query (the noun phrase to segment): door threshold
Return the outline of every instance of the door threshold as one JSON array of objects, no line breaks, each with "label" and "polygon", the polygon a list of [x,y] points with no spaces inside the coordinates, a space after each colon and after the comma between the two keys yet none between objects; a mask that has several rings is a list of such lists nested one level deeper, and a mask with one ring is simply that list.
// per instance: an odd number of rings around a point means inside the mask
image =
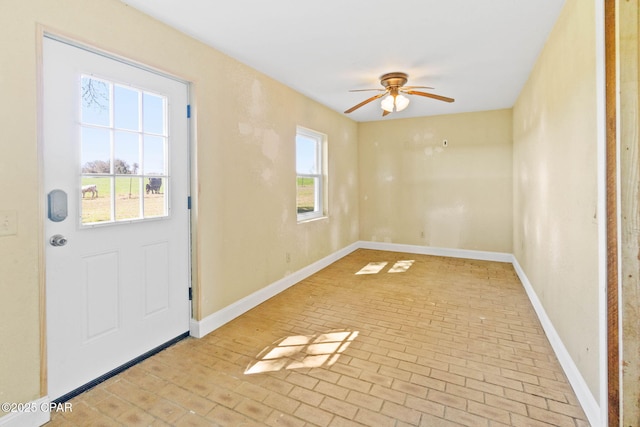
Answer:
[{"label": "door threshold", "polygon": [[63,403],[91,389],[101,383],[137,364],[160,352],[182,340],[189,336],[189,331],[187,331],[182,334],[154,348],[116,368],[87,383],[52,401],[55,404]]}]

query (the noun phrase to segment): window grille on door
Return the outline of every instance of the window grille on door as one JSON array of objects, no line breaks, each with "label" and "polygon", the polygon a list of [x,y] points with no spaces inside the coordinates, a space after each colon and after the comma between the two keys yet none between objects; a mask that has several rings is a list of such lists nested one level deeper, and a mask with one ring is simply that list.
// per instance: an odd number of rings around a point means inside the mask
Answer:
[{"label": "window grille on door", "polygon": [[170,187],[167,156],[168,149],[167,110],[167,100],[164,96],[103,79],[84,75],[81,79],[80,101],[81,105],[80,138],[80,214],[82,226],[138,220],[167,216],[169,210],[168,193]]}]

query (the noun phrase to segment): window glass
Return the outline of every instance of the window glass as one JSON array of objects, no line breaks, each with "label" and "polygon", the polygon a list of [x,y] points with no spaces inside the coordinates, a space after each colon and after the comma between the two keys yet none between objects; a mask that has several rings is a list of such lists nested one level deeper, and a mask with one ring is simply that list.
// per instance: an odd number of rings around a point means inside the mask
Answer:
[{"label": "window glass", "polygon": [[302,174],[314,174],[318,173],[318,160],[317,156],[318,146],[318,140],[299,134],[296,139],[297,143],[296,148],[296,163],[297,173]]},{"label": "window glass", "polygon": [[141,212],[140,188],[141,178],[135,177],[115,177],[115,214],[116,220],[123,220],[138,219],[142,217]]},{"label": "window glass", "polygon": [[151,133],[163,135],[165,134],[165,98],[148,93],[145,92],[143,96],[144,114],[144,133]]},{"label": "window glass", "polygon": [[81,102],[80,148],[81,170],[80,183],[82,198],[80,204],[80,221],[82,225],[93,225],[168,216],[168,192],[169,185],[167,153],[168,149],[166,106],[166,97],[84,75],[81,80]]},{"label": "window glass", "polygon": [[140,150],[139,137],[138,133],[118,131],[114,131],[114,174],[136,174],[139,172],[140,160]]},{"label": "window glass", "polygon": [[318,188],[317,182],[317,178],[309,177],[297,177],[297,214],[303,214],[313,212],[317,210],[316,205],[316,192]]},{"label": "window glass", "polygon": [[304,221],[325,216],[324,189],[324,183],[326,179],[323,166],[323,154],[326,137],[322,134],[303,128],[298,128],[296,139],[296,208],[298,221]]},{"label": "window glass", "polygon": [[132,130],[136,131],[139,130],[139,91],[119,86],[115,86],[114,93],[114,122],[115,128]]},{"label": "window glass", "polygon": [[89,127],[81,127],[81,169],[82,173],[95,174],[110,173],[111,167],[111,134],[108,129],[95,128]]},{"label": "window glass", "polygon": [[81,200],[81,220],[83,224],[107,222],[112,221],[111,191],[113,178],[107,177],[83,176],[81,182],[81,191],[82,195]]},{"label": "window glass", "polygon": [[144,192],[144,217],[156,217],[167,215],[166,182],[160,177],[151,177],[146,180]]},{"label": "window glass", "polygon": [[144,135],[144,173],[148,175],[165,175],[166,139],[163,137]]},{"label": "window glass", "polygon": [[105,126],[109,126],[111,121],[110,119],[111,107],[111,85],[104,81],[87,76],[83,76],[81,80],[81,114],[82,122],[86,124]]}]

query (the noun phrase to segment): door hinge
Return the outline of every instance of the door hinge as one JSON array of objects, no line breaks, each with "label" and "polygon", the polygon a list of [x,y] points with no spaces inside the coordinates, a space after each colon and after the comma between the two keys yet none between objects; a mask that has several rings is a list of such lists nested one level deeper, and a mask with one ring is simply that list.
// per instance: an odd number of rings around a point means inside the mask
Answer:
[{"label": "door hinge", "polygon": [[193,300],[193,296],[192,287],[189,287],[188,290],[188,297],[189,301],[192,301]]},{"label": "door hinge", "polygon": [[187,118],[190,118],[191,116],[191,106],[189,105],[187,105]]},{"label": "door hinge", "polygon": [[191,196],[188,196],[187,201],[187,206],[190,211],[191,208]]}]

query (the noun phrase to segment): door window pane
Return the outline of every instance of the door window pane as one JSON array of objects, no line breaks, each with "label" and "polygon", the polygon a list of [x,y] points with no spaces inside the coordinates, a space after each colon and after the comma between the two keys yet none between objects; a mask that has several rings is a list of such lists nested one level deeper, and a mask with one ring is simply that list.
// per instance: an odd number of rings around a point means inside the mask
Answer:
[{"label": "door window pane", "polygon": [[120,129],[135,130],[135,131],[139,130],[139,105],[140,91],[116,85],[114,89],[114,127]]},{"label": "door window pane", "polygon": [[108,222],[112,220],[111,199],[112,177],[83,177],[81,181],[81,220],[82,224],[91,224],[104,222]]},{"label": "door window pane", "polygon": [[135,174],[139,172],[140,158],[140,150],[139,137],[138,133],[129,132],[115,131],[114,136],[114,174]]},{"label": "door window pane", "polygon": [[144,129],[143,129],[145,133],[151,133],[163,135],[165,134],[165,98],[145,92],[143,96],[144,113],[143,117]]},{"label": "door window pane", "polygon": [[167,213],[167,206],[165,194],[165,183],[162,177],[153,177],[148,179],[145,185],[144,200],[144,217],[150,217],[165,216]]},{"label": "door window pane", "polygon": [[93,174],[109,174],[111,170],[111,133],[108,129],[88,127],[81,127],[81,169],[82,173]]},{"label": "door window pane", "polygon": [[121,220],[140,219],[142,210],[141,207],[140,190],[141,178],[135,177],[115,177],[115,216],[117,221]]},{"label": "door window pane", "polygon": [[166,152],[165,148],[166,142],[166,138],[162,137],[145,135],[144,140],[144,175],[162,175],[166,174]]},{"label": "door window pane", "polygon": [[110,126],[111,100],[111,85],[107,82],[87,76],[83,76],[81,80],[81,108],[82,122],[86,124],[105,126]]}]

